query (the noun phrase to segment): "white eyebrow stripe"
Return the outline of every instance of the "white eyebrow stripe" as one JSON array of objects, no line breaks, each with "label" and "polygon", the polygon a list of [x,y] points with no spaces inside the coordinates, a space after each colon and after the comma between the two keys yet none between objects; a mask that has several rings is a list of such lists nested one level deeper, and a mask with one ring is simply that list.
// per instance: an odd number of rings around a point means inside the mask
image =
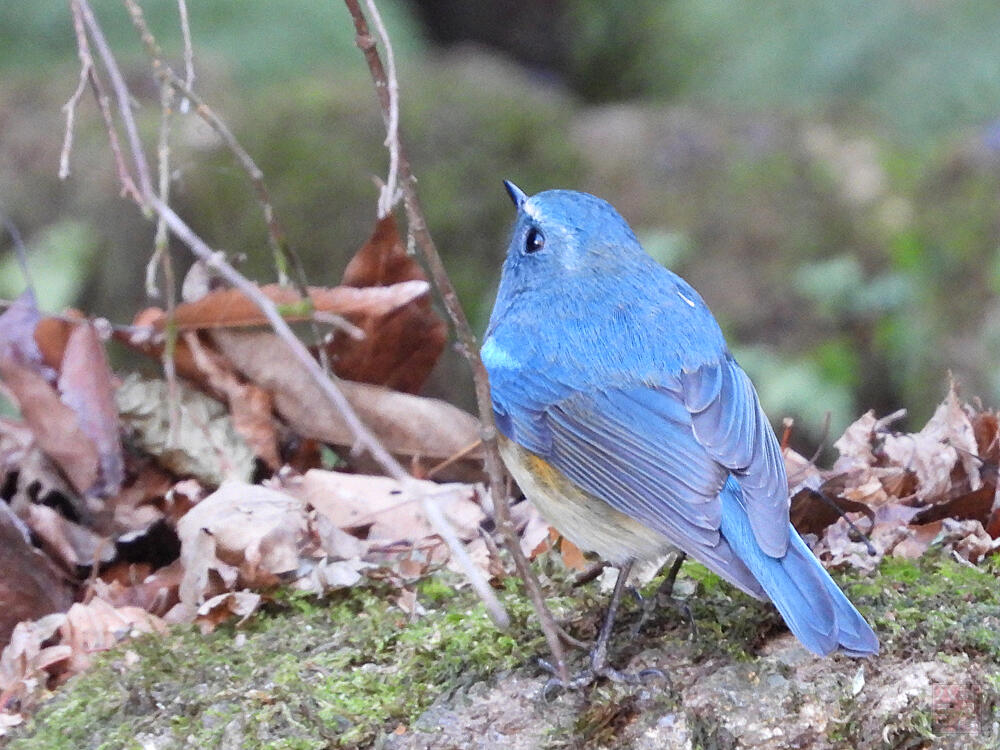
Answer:
[{"label": "white eyebrow stripe", "polygon": [[679,291],[676,291],[677,295],[692,308],[695,308],[696,306],[695,302],[689,298]]}]

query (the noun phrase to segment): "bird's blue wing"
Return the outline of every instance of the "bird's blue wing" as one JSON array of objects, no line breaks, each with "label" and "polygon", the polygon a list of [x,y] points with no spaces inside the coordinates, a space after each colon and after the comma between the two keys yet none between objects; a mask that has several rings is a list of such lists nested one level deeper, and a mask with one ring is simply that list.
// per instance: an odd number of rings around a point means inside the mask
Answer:
[{"label": "bird's blue wing", "polygon": [[[722,507],[718,496],[729,474],[694,438],[690,414],[675,393],[643,387],[578,393],[529,416],[527,412],[520,410],[521,422],[532,425],[531,434],[545,433],[543,442],[525,445],[567,476],[576,485],[665,536],[671,542],[752,595],[762,596],[763,590],[719,533]],[[515,438],[524,445],[524,433],[517,435],[519,419],[512,423]]]},{"label": "bird's blue wing", "polygon": [[784,463],[778,442],[762,409],[756,392],[748,376],[730,356],[680,375],[684,403],[690,415],[695,438],[711,457],[732,472],[742,489],[750,524],[757,542],[765,553],[774,557],[784,556],[789,540],[789,500]]}]

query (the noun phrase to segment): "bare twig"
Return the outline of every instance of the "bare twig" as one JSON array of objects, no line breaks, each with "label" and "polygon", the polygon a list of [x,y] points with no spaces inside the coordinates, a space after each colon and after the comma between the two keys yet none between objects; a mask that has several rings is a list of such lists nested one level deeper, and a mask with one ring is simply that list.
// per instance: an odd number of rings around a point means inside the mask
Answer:
[{"label": "bare twig", "polygon": [[[110,79],[115,92],[119,115],[124,124],[139,188],[136,201],[144,211],[149,210],[161,217],[171,232],[191,249],[193,254],[251,300],[262,312],[279,338],[289,347],[291,354],[320,388],[324,395],[342,416],[354,436],[357,446],[368,452],[389,475],[401,481],[406,492],[418,497],[422,496],[414,481],[363,423],[341,390],[295,335],[274,304],[261,292],[259,287],[237,271],[225,259],[223,254],[212,250],[152,188],[149,166],[138,133],[138,128],[131,107],[131,98],[123,75],[87,0],[70,0],[79,13]],[[460,547],[451,549],[468,578],[482,599],[493,621],[503,629],[510,624],[506,612],[479,571],[470,562]],[[434,528],[448,542],[450,527],[438,528]]]},{"label": "bare twig", "polygon": [[126,82],[101,28],[96,19],[88,0],[72,0],[73,5],[79,8],[86,29],[95,46],[110,79],[115,95],[119,112],[124,126],[136,173],[139,191],[135,198],[144,211],[148,210],[153,191],[149,168],[132,110],[131,98]]},{"label": "bare twig", "polygon": [[386,57],[386,84],[385,88],[388,107],[386,118],[386,127],[387,133],[384,145],[389,149],[390,161],[388,175],[385,183],[381,188],[377,211],[379,219],[385,218],[393,209],[401,196],[398,186],[399,163],[400,158],[399,119],[399,90],[393,50],[390,39],[374,0],[366,0],[366,6],[382,42]]},{"label": "bare twig", "polygon": [[[82,6],[75,0],[70,2],[82,71],[86,71],[108,134],[109,144],[122,188],[122,195],[130,198],[141,205],[140,195],[123,155],[109,100],[102,81],[95,68],[85,27]],[[72,97],[66,106],[72,108],[67,111],[67,135],[64,140],[64,146],[60,158],[61,166],[65,161],[66,167],[65,174],[60,167],[60,177],[65,178],[69,173],[69,161],[72,144],[72,132],[75,116],[75,104]]]},{"label": "bare twig", "polygon": [[[472,370],[485,450],[486,467],[490,482],[490,494],[498,528],[532,601],[553,657],[558,675],[563,680],[568,679],[564,654],[554,619],[545,604],[541,588],[524,555],[511,520],[504,485],[504,475],[497,447],[497,433],[493,415],[487,373],[479,355],[476,339],[429,231],[415,186],[415,182],[396,122],[398,166],[409,230],[426,263],[454,327],[460,347]],[[357,44],[364,54],[373,80],[387,130],[393,125],[389,81],[379,53],[358,0],[344,0],[355,24]]]},{"label": "bare twig", "polygon": [[[181,30],[183,39],[185,74],[184,84],[187,89],[193,89],[195,76],[192,39],[186,0],[177,0]],[[179,107],[182,114],[187,114],[189,107],[189,99],[184,96]]]},{"label": "bare twig", "polygon": [[[185,100],[195,104],[197,114],[213,129],[240,164],[250,180],[264,217],[279,284],[287,285],[290,281],[307,305],[309,300],[306,275],[301,260],[287,241],[283,228],[278,219],[265,181],[263,172],[225,123],[191,87],[193,71],[184,80],[164,61],[158,44],[147,24],[141,7],[136,0],[124,0],[133,22],[150,56],[154,71],[163,85],[168,85],[182,95]],[[310,323],[322,367],[327,373],[331,372],[329,357],[318,327]]]}]

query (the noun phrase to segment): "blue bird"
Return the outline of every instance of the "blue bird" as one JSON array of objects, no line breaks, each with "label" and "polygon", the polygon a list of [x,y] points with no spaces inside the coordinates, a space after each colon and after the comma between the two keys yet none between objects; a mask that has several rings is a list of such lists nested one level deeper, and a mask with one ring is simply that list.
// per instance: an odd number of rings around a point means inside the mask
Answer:
[{"label": "blue bird", "polygon": [[488,372],[503,461],[525,494],[556,529],[582,549],[592,551],[622,569],[591,663],[590,676],[623,677],[605,664],[608,639],[621,590],[633,561],[684,552],[751,596],[772,600],[790,629],[810,651],[824,656],[838,650],[856,656],[878,653],[878,641],[871,628],[836,585],[790,524],[787,481],[780,449],[751,381],[729,352],[718,324],[697,291],[646,254],[629,226],[609,203],[587,193],[553,189],[530,197],[505,180],[517,214],[497,296],[480,354]]}]

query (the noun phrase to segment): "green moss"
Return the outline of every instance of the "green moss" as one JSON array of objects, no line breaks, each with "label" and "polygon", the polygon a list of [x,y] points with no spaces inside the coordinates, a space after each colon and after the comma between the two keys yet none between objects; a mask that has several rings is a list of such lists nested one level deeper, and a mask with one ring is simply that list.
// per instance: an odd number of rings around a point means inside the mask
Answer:
[{"label": "green moss", "polygon": [[149,637],[131,641],[101,657],[93,669],[75,678],[41,709],[12,748],[80,747],[109,749],[138,747],[144,735],[157,737],[158,747],[218,746],[235,740],[240,748],[308,748],[365,746],[378,734],[417,717],[438,694],[520,664],[540,653],[543,643],[535,627],[528,624],[529,607],[522,596],[512,596],[507,603],[515,625],[511,633],[498,633],[473,595],[455,592],[447,582],[425,583],[421,588],[433,591],[437,599],[420,597],[429,614],[411,623],[391,602],[393,591],[360,589],[322,601],[283,592],[275,603],[240,629],[226,626],[204,636],[192,628],[173,628],[167,637]]},{"label": "green moss", "polygon": [[1000,663],[1000,588],[997,584],[1000,561],[995,555],[983,565],[973,567],[932,552],[915,561],[887,557],[882,563],[877,576],[858,581],[842,581],[849,596],[870,618],[883,644],[883,650],[905,656],[930,657],[940,653],[979,655]]}]

